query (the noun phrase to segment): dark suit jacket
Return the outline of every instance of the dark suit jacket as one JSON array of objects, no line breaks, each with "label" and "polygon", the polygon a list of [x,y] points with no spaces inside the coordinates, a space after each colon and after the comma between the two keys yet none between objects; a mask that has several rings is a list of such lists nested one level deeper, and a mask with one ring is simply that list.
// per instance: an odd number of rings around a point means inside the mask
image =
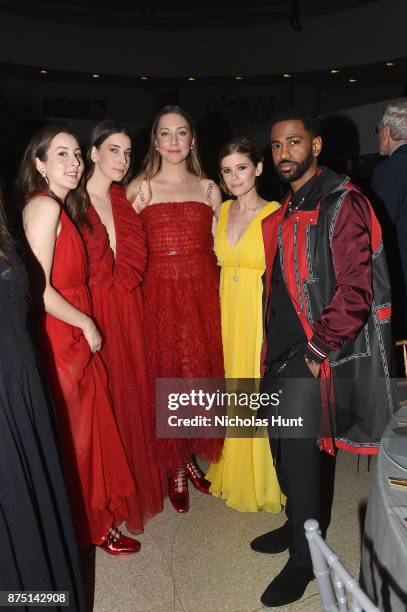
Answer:
[{"label": "dark suit jacket", "polygon": [[[375,168],[372,179],[372,187],[376,194],[383,204],[391,221],[394,226],[396,233],[404,283],[404,296],[407,296],[407,144],[404,144],[395,151],[392,155],[381,162]],[[397,290],[395,282],[392,282],[393,287],[394,297],[396,298]],[[388,257],[390,266],[392,266],[391,257]],[[396,261],[394,266],[398,267]],[[394,279],[394,269],[392,276]],[[398,279],[400,284],[402,279]]]}]

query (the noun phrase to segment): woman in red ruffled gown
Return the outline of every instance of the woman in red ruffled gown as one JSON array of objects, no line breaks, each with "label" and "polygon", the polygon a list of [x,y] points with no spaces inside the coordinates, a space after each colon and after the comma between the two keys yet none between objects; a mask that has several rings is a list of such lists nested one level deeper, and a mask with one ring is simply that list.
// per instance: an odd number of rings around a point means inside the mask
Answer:
[{"label": "woman in red ruffled gown", "polygon": [[93,542],[114,555],[138,552],[140,543],[119,533],[116,528],[128,515],[127,498],[134,495],[134,484],[116,427],[107,390],[107,380],[104,366],[97,352],[103,341],[91,317],[90,295],[86,285],[87,277],[86,253],[82,239],[66,210],[74,218],[83,199],[74,197],[80,194],[72,191],[78,186],[83,170],[80,148],[74,136],[58,126],[48,126],[36,135],[28,146],[20,169],[19,182],[25,202],[23,214],[25,232],[33,254],[33,291],[39,293],[45,310],[40,322],[40,345],[43,368],[53,396],[58,424],[61,451],[74,522],[80,546]]},{"label": "woman in red ruffled gown", "polygon": [[[144,171],[130,183],[127,195],[142,218],[147,235],[149,257],[147,269],[142,287],[147,331],[149,366],[155,380],[159,378],[220,378],[224,376],[220,321],[219,290],[219,276],[214,255],[212,230],[213,210],[221,201],[220,191],[213,182],[203,178],[196,149],[196,137],[190,117],[178,106],[166,106],[157,116],[152,129],[150,148],[146,158]],[[179,513],[189,509],[187,477],[199,491],[207,493],[210,485],[194,460],[195,453],[207,461],[219,458],[223,440],[212,438],[203,439],[161,438],[156,441],[162,465],[168,476],[168,491],[171,502]]]},{"label": "woman in red ruffled gown", "polygon": [[110,392],[116,421],[130,467],[136,484],[136,494],[128,500],[129,512],[126,522],[127,529],[134,533],[142,533],[145,521],[162,510],[163,498],[160,474],[152,451],[153,417],[153,407],[147,381],[146,357],[143,314],[140,286],[147,261],[146,239],[141,220],[125,196],[124,189],[113,181],[120,182],[128,172],[131,150],[131,141],[129,133],[114,121],[106,120],[97,125],[92,131],[87,155],[89,166],[86,185],[90,200],[86,213],[85,221],[81,226],[88,253],[90,279],[89,283],[95,320],[104,338],[104,343],[100,352],[108,373]]}]

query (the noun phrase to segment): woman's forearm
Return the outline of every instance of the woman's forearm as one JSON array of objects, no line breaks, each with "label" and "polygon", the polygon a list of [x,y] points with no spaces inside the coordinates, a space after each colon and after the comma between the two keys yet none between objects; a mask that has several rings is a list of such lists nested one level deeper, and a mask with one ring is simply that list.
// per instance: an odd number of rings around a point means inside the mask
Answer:
[{"label": "woman's forearm", "polygon": [[90,317],[73,306],[57,291],[51,286],[47,286],[44,291],[43,298],[45,310],[49,314],[71,325],[79,328],[83,330],[90,324],[92,324],[92,321]]}]

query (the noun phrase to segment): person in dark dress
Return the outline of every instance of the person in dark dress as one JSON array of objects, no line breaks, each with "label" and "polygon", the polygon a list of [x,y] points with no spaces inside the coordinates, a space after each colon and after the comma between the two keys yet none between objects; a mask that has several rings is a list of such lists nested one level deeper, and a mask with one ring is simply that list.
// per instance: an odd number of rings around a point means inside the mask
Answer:
[{"label": "person in dark dress", "polygon": [[377,128],[379,154],[385,157],[375,168],[372,178],[372,188],[381,207],[382,223],[386,232],[386,240],[384,244],[391,274],[394,310],[393,317],[393,327],[395,338],[405,338],[407,333],[407,318],[406,314],[407,296],[407,103],[404,99],[387,105],[384,111]]},{"label": "person in dark dress", "polygon": [[70,607],[61,608],[57,598],[53,607],[46,609],[80,611],[85,609],[79,563],[64,482],[54,436],[54,425],[51,418],[50,406],[41,382],[33,349],[26,325],[28,284],[25,269],[13,246],[5,225],[3,208],[0,201],[0,462],[0,591],[32,590],[51,591],[69,591]]}]

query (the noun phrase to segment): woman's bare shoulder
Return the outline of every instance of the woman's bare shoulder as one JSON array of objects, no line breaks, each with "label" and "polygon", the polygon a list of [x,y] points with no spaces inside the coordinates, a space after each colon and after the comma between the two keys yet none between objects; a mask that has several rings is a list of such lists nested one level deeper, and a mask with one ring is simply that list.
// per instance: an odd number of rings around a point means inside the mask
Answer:
[{"label": "woman's bare shoulder", "polygon": [[148,201],[149,197],[149,190],[147,181],[141,177],[137,177],[131,181],[126,188],[126,197],[131,203],[133,207],[138,212],[145,207]]},{"label": "woman's bare shoulder", "polygon": [[221,191],[215,181],[207,178],[200,179],[200,185],[202,192],[203,196],[203,200],[207,205],[211,206],[214,211],[218,209],[222,202],[222,196]]},{"label": "woman's bare shoulder", "polygon": [[23,217],[31,216],[46,215],[55,216],[59,216],[61,209],[60,205],[53,197],[46,194],[38,194],[29,199],[25,206],[23,210]]},{"label": "woman's bare shoulder", "polygon": [[143,181],[142,177],[134,177],[127,185],[125,189],[127,198],[132,204],[136,198],[139,191],[142,185]]}]

